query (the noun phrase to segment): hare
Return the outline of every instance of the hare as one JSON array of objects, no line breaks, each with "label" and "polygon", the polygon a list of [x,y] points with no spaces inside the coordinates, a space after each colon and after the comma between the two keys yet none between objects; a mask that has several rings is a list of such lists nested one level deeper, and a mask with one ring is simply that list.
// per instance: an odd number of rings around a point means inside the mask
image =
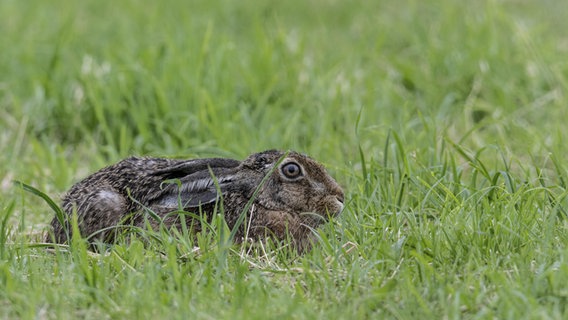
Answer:
[{"label": "hare", "polygon": [[[340,214],[344,206],[344,191],[319,163],[307,156],[293,151],[287,152],[271,150],[250,155],[243,161],[219,158],[184,160],[131,157],[96,172],[73,186],[63,198],[62,207],[65,214],[63,225],[56,216],[51,223],[54,232],[45,239],[49,242],[66,243],[70,234],[70,217],[76,212],[79,231],[84,236],[107,243],[113,243],[117,228],[122,226],[157,227],[161,222],[146,215],[150,211],[159,216],[166,227],[182,228],[183,220],[192,232],[201,232],[201,223],[190,217],[202,215],[209,221],[216,209],[223,212],[226,223],[231,229],[236,228],[235,241],[240,242],[247,238],[260,241],[269,237],[278,240],[290,239],[293,247],[300,253],[310,250],[313,239],[313,230],[333,217]],[[194,213],[181,219],[180,214],[171,214],[181,210]],[[245,214],[244,219],[239,220],[240,214]]]}]

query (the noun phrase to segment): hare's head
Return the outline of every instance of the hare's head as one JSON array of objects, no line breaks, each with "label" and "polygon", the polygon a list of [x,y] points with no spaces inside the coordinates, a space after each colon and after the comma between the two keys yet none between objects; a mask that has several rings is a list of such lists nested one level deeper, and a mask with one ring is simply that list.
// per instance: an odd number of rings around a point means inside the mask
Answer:
[{"label": "hare's head", "polygon": [[[334,179],[328,174],[323,166],[307,156],[294,152],[271,151],[253,154],[243,161],[241,165],[244,175],[248,169],[258,173],[250,176],[256,176],[256,187],[260,186],[256,197],[255,203],[269,210],[283,211],[298,214],[305,214],[312,217],[307,219],[311,221],[310,225],[315,226],[326,221],[331,217],[337,216],[343,210],[344,194],[342,189]],[[254,192],[256,188],[254,188],[248,192]],[[258,177],[265,179],[259,181]]]}]

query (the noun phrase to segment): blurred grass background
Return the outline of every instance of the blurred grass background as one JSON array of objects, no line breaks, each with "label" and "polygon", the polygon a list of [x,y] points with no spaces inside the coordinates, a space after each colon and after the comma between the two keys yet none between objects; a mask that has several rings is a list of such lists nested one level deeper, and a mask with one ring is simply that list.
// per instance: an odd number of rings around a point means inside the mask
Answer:
[{"label": "blurred grass background", "polygon": [[[238,280],[226,291],[255,293],[258,301],[244,300],[249,313],[222,307],[236,303],[224,300],[217,290],[196,280],[183,289],[168,287],[169,303],[184,301],[184,289],[205,291],[189,309],[178,306],[179,316],[191,314],[197,317],[343,317],[349,315],[406,318],[421,315],[475,318],[562,318],[565,314],[567,267],[565,199],[567,117],[568,41],[567,2],[557,0],[417,1],[344,1],[322,0],[274,2],[248,1],[46,1],[0,0],[0,209],[10,225],[12,243],[27,242],[18,234],[41,231],[52,215],[46,205],[11,185],[13,179],[32,184],[57,200],[77,179],[131,154],[176,157],[226,156],[241,159],[251,153],[269,148],[292,149],[307,153],[324,163],[348,192],[348,207],[335,226],[323,231],[329,245],[296,263],[305,268],[322,263],[324,271],[265,278],[262,266],[249,273],[239,263],[229,268]],[[26,265],[15,257],[29,257],[28,250],[7,247],[0,304],[4,317],[59,317],[72,308],[77,316],[133,317],[135,308],[159,316],[170,308],[148,293],[140,301],[116,298],[134,288],[150,292],[163,284],[154,264],[142,264],[149,286],[124,280],[111,266],[93,273],[101,279],[112,277],[115,288],[98,288],[110,294],[106,304],[72,290],[79,273],[58,279],[64,289],[50,288],[51,298],[33,296],[27,304],[17,298],[35,286],[22,279],[31,271],[39,288],[50,287],[47,278],[86,258],[38,255],[41,262]],[[359,249],[330,263],[324,258],[348,242]],[[207,263],[170,267],[187,276],[203,273]],[[58,300],[63,291],[76,296],[74,307]],[[135,260],[149,254],[141,249],[129,257]],[[123,253],[110,263],[130,262]]]}]

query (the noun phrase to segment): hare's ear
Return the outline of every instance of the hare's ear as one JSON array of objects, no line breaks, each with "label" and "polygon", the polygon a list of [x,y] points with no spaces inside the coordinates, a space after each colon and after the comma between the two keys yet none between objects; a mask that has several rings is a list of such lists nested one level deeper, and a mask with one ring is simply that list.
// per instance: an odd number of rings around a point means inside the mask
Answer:
[{"label": "hare's ear", "polygon": [[218,179],[219,189],[217,187],[211,177],[203,177],[195,179],[187,179],[187,176],[186,179],[174,180],[163,187],[159,196],[152,201],[152,206],[167,208],[174,210],[180,208],[194,208],[217,201],[219,197],[219,192],[224,193],[231,179],[225,178]]},{"label": "hare's ear", "polygon": [[201,159],[182,161],[179,163],[169,167],[155,171],[154,175],[162,177],[163,180],[172,179],[179,179],[198,172],[202,171],[206,171],[210,168],[232,168],[237,167],[241,162],[233,159],[215,158],[211,158],[209,159]]}]

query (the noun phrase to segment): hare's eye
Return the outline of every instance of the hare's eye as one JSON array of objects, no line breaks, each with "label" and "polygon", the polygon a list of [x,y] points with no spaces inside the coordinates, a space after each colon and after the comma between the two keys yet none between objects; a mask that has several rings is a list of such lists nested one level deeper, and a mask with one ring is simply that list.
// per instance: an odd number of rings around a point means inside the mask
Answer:
[{"label": "hare's eye", "polygon": [[302,173],[301,169],[299,165],[295,163],[289,163],[282,166],[281,170],[284,175],[288,178],[293,179],[299,177]]}]

